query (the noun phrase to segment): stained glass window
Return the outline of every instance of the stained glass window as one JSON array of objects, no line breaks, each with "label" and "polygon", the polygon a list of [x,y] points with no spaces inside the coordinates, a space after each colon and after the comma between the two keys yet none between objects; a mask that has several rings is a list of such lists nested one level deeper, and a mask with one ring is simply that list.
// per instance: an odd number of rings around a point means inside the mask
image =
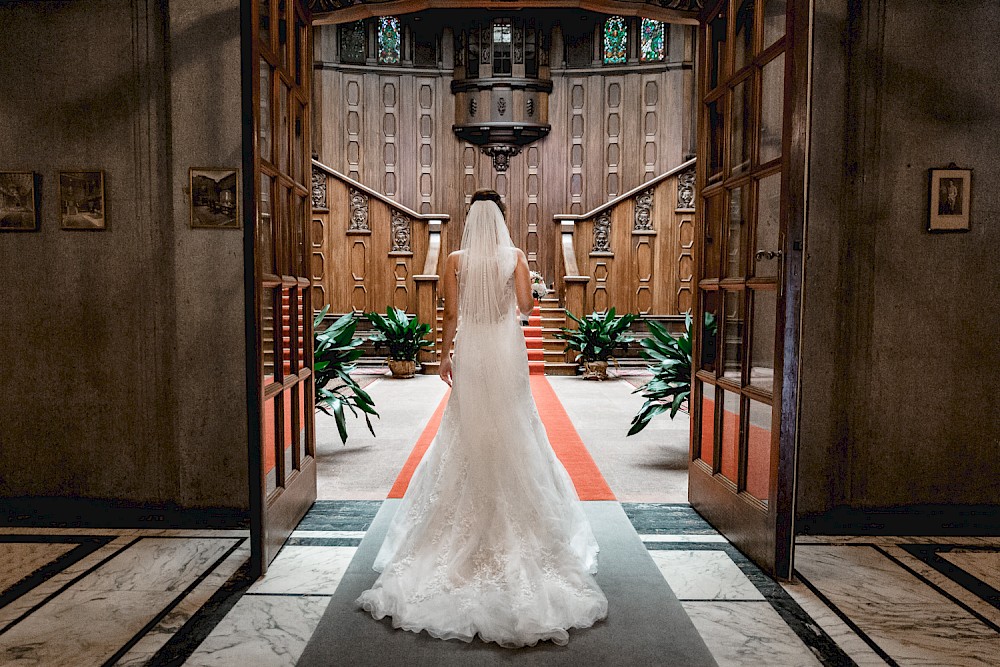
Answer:
[{"label": "stained glass window", "polygon": [[356,21],[358,22],[340,25],[340,44],[341,60],[346,63],[359,64],[364,64],[365,60],[365,26],[363,21]]},{"label": "stained glass window", "polygon": [[658,21],[643,18],[641,22],[641,54],[640,56],[642,61],[660,61],[664,59],[665,51],[665,27],[663,23]]},{"label": "stained glass window", "polygon": [[605,20],[603,41],[604,49],[604,63],[609,64],[622,63],[626,62],[627,35],[627,27],[625,19],[620,16],[612,16]]},{"label": "stained glass window", "polygon": [[393,16],[379,17],[378,32],[378,43],[379,47],[378,62],[382,64],[398,64],[400,61],[401,45],[401,30],[399,18]]}]

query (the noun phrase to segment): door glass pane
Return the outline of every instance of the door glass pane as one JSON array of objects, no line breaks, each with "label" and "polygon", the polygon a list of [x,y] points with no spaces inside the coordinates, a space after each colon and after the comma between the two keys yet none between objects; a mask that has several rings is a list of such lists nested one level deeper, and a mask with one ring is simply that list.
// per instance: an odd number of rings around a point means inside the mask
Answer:
[{"label": "door glass pane", "polygon": [[261,174],[258,210],[257,245],[258,249],[257,253],[261,263],[261,268],[264,273],[275,275],[274,236],[274,228],[272,210],[272,200],[273,194],[271,177],[265,174]]},{"label": "door glass pane", "polygon": [[724,116],[720,108],[720,101],[714,101],[707,105],[709,132],[709,154],[708,179],[710,183],[721,177],[724,139]]},{"label": "door glass pane", "polygon": [[745,316],[745,302],[744,291],[741,289],[737,291],[725,291],[725,318],[723,336],[723,366],[721,376],[730,380],[739,385],[741,381],[742,351],[743,339],[743,324]]},{"label": "door glass pane", "polygon": [[305,106],[298,103],[293,103],[295,112],[294,122],[292,129],[293,134],[292,153],[292,167],[293,177],[295,181],[301,184],[305,184],[304,173],[305,162],[304,159],[304,138]]},{"label": "door glass pane", "polygon": [[754,275],[758,277],[776,277],[779,265],[778,252],[780,248],[779,241],[780,201],[781,173],[776,173],[761,179],[758,185],[757,219],[754,248]]},{"label": "door glass pane", "polygon": [[750,122],[751,88],[749,84],[750,79],[746,79],[735,86],[733,90],[731,114],[730,173],[736,175],[746,172],[750,166]]},{"label": "door glass pane", "polygon": [[299,85],[303,83],[306,64],[303,58],[303,54],[306,53],[307,41],[307,27],[296,18],[295,51],[295,83]]},{"label": "door glass pane", "polygon": [[275,272],[280,275],[290,273],[289,256],[291,250],[288,237],[289,215],[289,189],[279,183],[277,190],[277,204],[278,208],[277,222],[275,226],[275,249],[276,263]]},{"label": "door glass pane", "polygon": [[767,502],[769,495],[771,439],[772,408],[768,405],[750,399],[747,403],[749,410],[749,417],[747,441],[746,491],[761,501]]},{"label": "door glass pane", "polygon": [[746,221],[748,213],[749,197],[749,189],[745,187],[736,187],[730,193],[728,216],[725,267],[725,277],[732,278],[744,278],[746,273],[744,244],[748,226]]},{"label": "door glass pane", "polygon": [[727,34],[728,26],[726,12],[723,10],[716,19],[711,22],[709,28],[709,85],[707,89],[711,90],[717,87],[723,74]]},{"label": "door glass pane", "polygon": [[277,163],[278,169],[283,173],[288,173],[289,169],[288,160],[289,138],[290,121],[289,118],[289,89],[285,84],[280,84],[279,101],[279,113],[277,133],[277,152],[278,150]]},{"label": "door glass pane", "polygon": [[278,0],[278,47],[279,55],[283,67],[287,70],[289,65],[289,50],[288,45],[289,35],[289,17],[288,6],[289,4],[287,0]]},{"label": "door glass pane", "polygon": [[753,290],[753,327],[751,341],[751,352],[748,384],[768,392],[773,392],[774,376],[774,346],[776,331],[776,311],[777,297],[775,291],[767,290]]},{"label": "door glass pane", "polygon": [[767,48],[779,39],[785,34],[785,28],[787,0],[765,0],[763,12],[763,48]]},{"label": "door glass pane", "polygon": [[307,447],[309,422],[308,421],[312,416],[308,409],[309,403],[308,399],[309,395],[307,392],[312,391],[312,383],[311,378],[300,383],[297,387],[299,394],[299,399],[298,403],[299,411],[299,421],[298,456],[299,468],[307,455]]},{"label": "door glass pane", "polygon": [[719,307],[719,291],[706,291],[702,293],[703,309],[703,319],[701,335],[701,369],[714,373],[716,369],[717,349],[717,326]]},{"label": "door glass pane", "polygon": [[722,231],[723,219],[726,209],[725,195],[721,193],[707,200],[704,219],[705,227],[704,232],[702,278],[711,279],[720,277],[720,266],[723,241]]},{"label": "door glass pane", "polygon": [[701,389],[701,420],[699,450],[699,458],[712,467],[714,457],[715,415],[715,398],[716,388],[712,385],[698,382]]},{"label": "door glass pane", "polygon": [[722,397],[722,416],[720,470],[723,476],[736,484],[738,480],[739,441],[740,425],[740,394],[720,390]]},{"label": "door glass pane", "polygon": [[276,380],[275,373],[275,314],[274,301],[276,294],[276,288],[261,288],[261,307],[263,348],[262,352],[263,362],[263,373],[262,384],[264,388]]},{"label": "door glass pane", "polygon": [[754,0],[742,0],[736,14],[734,53],[734,71],[746,66],[753,60],[753,36]]},{"label": "door glass pane", "polygon": [[258,144],[261,159],[271,162],[273,160],[271,139],[272,135],[271,111],[272,83],[272,72],[271,67],[266,60],[261,59],[259,68],[260,86],[259,109],[259,137]]},{"label": "door glass pane", "polygon": [[278,441],[277,434],[277,410],[280,409],[276,400],[264,401],[263,411],[262,456],[265,481],[265,497],[270,496],[276,489],[279,484],[277,478],[276,449]]},{"label": "door glass pane", "polygon": [[762,70],[762,78],[759,162],[763,164],[769,161],[780,157],[782,148],[782,128],[784,93],[784,54],[782,53],[764,66]]},{"label": "door glass pane", "polygon": [[271,19],[271,15],[270,0],[258,0],[258,11],[259,39],[266,48],[270,49],[271,45],[270,41],[271,37],[270,27]]},{"label": "door glass pane", "polygon": [[286,481],[295,468],[293,458],[294,451],[293,449],[294,417],[296,413],[293,409],[292,399],[295,389],[282,391],[283,417],[283,435],[282,442],[284,462],[284,472]]}]

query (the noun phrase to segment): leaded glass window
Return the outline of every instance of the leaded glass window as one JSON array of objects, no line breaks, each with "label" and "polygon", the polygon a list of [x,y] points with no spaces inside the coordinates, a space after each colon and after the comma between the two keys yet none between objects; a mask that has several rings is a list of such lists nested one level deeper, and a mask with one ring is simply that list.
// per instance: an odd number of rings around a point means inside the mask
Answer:
[{"label": "leaded glass window", "polygon": [[493,23],[493,76],[510,75],[512,71],[512,61],[511,56],[512,48],[512,30],[511,19],[506,18],[504,19],[496,19]]},{"label": "leaded glass window", "polygon": [[345,63],[358,64],[364,64],[366,55],[365,52],[365,26],[363,20],[351,23],[340,26],[340,45],[341,61]]},{"label": "leaded glass window", "polygon": [[626,60],[627,44],[627,25],[625,19],[620,16],[612,16],[605,20],[603,41],[604,51],[604,56],[603,60],[605,64],[609,64],[624,63]]},{"label": "leaded glass window", "polygon": [[643,18],[641,22],[641,48],[640,57],[642,61],[660,61],[664,59],[665,53],[665,27],[663,23],[658,21]]},{"label": "leaded glass window", "polygon": [[401,45],[401,28],[399,19],[393,16],[379,17],[378,32],[378,62],[381,64],[398,64],[400,61]]}]

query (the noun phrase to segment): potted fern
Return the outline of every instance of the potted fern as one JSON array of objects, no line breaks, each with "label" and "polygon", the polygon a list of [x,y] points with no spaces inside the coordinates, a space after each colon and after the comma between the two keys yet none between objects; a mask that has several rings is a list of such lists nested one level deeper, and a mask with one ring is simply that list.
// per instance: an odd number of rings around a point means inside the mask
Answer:
[{"label": "potted fern", "polygon": [[554,336],[567,342],[567,349],[577,351],[576,361],[582,361],[585,370],[583,379],[607,380],[607,366],[616,348],[629,342],[632,338],[626,333],[637,315],[629,313],[617,317],[615,309],[611,308],[607,313],[603,314],[595,312],[581,319],[567,311],[566,315],[578,324],[577,328],[564,328]]},{"label": "potted fern", "polygon": [[353,313],[348,313],[329,325],[325,330],[319,331],[330,306],[326,306],[314,317],[314,388],[316,409],[334,417],[342,443],[346,443],[347,437],[345,407],[357,416],[359,410],[364,416],[369,430],[375,435],[369,415],[378,416],[371,396],[364,391],[350,373],[355,367],[354,363],[362,354],[360,347],[362,340],[354,338],[357,322]]},{"label": "potted fern", "polygon": [[415,374],[417,356],[421,349],[432,347],[433,343],[425,338],[431,332],[431,325],[421,322],[415,317],[410,317],[402,310],[389,306],[384,316],[374,312],[368,313],[367,317],[378,332],[369,339],[379,346],[387,346],[389,353],[388,364],[393,376],[397,378],[412,378]]},{"label": "potted fern", "polygon": [[[632,393],[641,392],[646,401],[632,420],[628,437],[642,431],[655,416],[669,410],[672,420],[684,404],[688,403],[690,399],[692,372],[692,316],[687,312],[685,319],[685,332],[676,338],[661,325],[654,321],[646,322],[651,336],[640,341],[642,356],[654,363],[647,367],[653,374],[653,378]],[[715,316],[710,313],[705,313],[705,337],[714,341],[716,327]]]}]

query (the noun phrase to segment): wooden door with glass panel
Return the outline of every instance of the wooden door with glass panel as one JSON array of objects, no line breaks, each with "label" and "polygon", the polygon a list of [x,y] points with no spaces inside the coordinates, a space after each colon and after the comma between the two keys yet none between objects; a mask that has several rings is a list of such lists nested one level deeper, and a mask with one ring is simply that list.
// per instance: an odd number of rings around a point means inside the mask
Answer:
[{"label": "wooden door with glass panel", "polygon": [[311,26],[304,0],[256,0],[253,5],[255,83],[254,90],[256,133],[255,159],[256,215],[255,246],[261,413],[260,507],[254,508],[259,514],[259,534],[254,536],[255,562],[263,572],[316,497],[311,283],[308,268],[311,172],[309,129],[311,89]]},{"label": "wooden door with glass panel", "polygon": [[689,495],[692,505],[731,541],[768,572],[783,577],[789,576],[793,481],[794,436],[787,441],[781,434],[782,359],[785,316],[784,245],[786,241],[789,157],[786,73],[790,72],[791,38],[786,35],[786,0],[724,0],[706,8],[701,25],[699,157],[698,163],[700,247],[697,262],[699,276],[694,321],[701,323],[695,338],[693,368],[691,462],[689,468]]}]

